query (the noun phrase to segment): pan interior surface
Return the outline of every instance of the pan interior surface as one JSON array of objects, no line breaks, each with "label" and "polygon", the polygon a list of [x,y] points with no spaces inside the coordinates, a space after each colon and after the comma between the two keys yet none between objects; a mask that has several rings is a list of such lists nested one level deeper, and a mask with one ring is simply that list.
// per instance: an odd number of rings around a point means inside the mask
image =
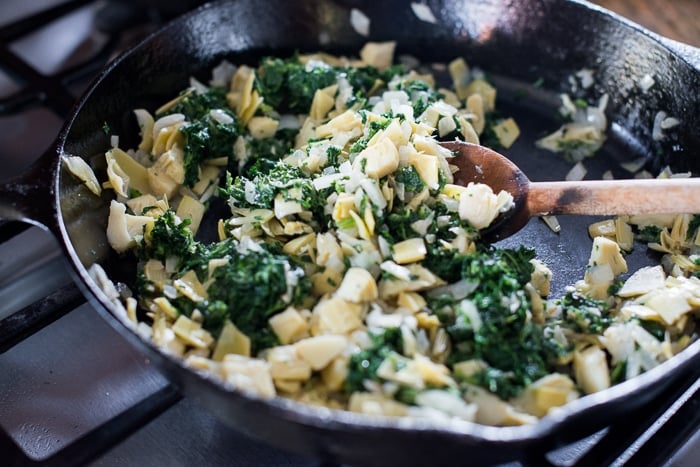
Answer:
[{"label": "pan interior surface", "polygon": [[[318,0],[300,3],[280,0],[262,3],[251,0],[211,4],[172,24],[114,62],[94,84],[63,133],[63,152],[90,160],[109,148],[109,137],[101,130],[105,124],[129,146],[139,138],[131,110],[142,107],[152,110],[186,87],[191,75],[207,82],[211,68],[225,58],[232,62],[253,64],[261,56],[325,50],[354,56],[366,41],[397,40],[397,55],[410,54],[425,63],[445,63],[459,56],[485,71],[499,89],[499,107],[504,116],[513,116],[523,131],[517,143],[504,153],[517,163],[531,180],[562,180],[572,165],[560,156],[534,147],[536,139],[558,128],[559,93],[571,91],[571,81],[581,69],[591,69],[596,79],[585,95],[592,99],[608,94],[608,139],[599,154],[587,160],[588,178],[598,178],[609,169],[618,177],[628,176],[619,163],[644,158],[646,168],[654,172],[669,164],[677,171],[700,172],[700,135],[695,130],[700,124],[700,74],[650,36],[577,2],[550,0],[450,0],[426,2],[437,19],[435,23],[419,20],[405,1],[359,2]],[[304,409],[284,402],[271,404],[230,392],[187,369],[142,341],[105,311],[115,326],[151,356],[186,394],[201,401],[238,428],[280,446],[337,461],[375,464],[387,454],[416,463],[453,459],[453,453],[473,451],[477,459],[490,460],[516,456],[519,447],[546,439],[566,440],[592,433],[606,424],[603,412],[617,413],[644,401],[653,391],[641,398],[637,393],[625,402],[622,391],[615,392],[616,405],[609,408],[604,399],[569,418],[583,421],[575,427],[564,418],[543,427],[500,433],[492,428],[442,429],[409,422],[371,428],[352,417]],[[109,198],[95,199],[72,177],[61,174],[59,184],[61,207],[69,253],[80,276],[97,296],[101,294],[84,270],[98,261],[115,282],[133,283],[133,261],[122,258],[108,248],[105,231]],[[500,243],[504,246],[531,245],[554,272],[553,297],[582,277],[592,246],[586,229],[593,219],[580,217],[560,218],[562,233],[556,234],[536,218],[519,234]],[[655,115],[661,110],[684,121],[660,141],[651,135]],[[658,264],[659,258],[639,246],[627,259],[631,270],[647,264]],[[349,21],[352,8],[360,8],[371,21],[369,36],[358,34]],[[445,453],[437,454],[409,448],[417,437],[425,442],[444,442]],[[373,434],[388,434],[376,449],[362,449]],[[656,83],[647,93],[637,84],[648,74]],[[501,448],[506,445],[515,448],[505,454]],[[568,426],[569,432],[553,429],[558,426]]]}]

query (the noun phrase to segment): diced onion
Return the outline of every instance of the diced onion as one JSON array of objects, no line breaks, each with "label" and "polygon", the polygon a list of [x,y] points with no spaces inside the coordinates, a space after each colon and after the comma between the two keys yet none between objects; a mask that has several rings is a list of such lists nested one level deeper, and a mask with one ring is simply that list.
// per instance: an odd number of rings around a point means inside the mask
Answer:
[{"label": "diced onion", "polygon": [[569,171],[565,177],[565,180],[570,181],[579,181],[583,180],[587,172],[587,170],[581,162],[577,162]]},{"label": "diced onion", "polygon": [[643,93],[645,93],[649,91],[649,90],[655,83],[654,79],[649,74],[645,74],[639,81],[638,84]]},{"label": "diced onion", "polygon": [[425,4],[416,2],[411,2],[411,8],[416,17],[422,21],[434,24],[438,21],[437,20],[429,6]]},{"label": "diced onion", "polygon": [[479,283],[478,281],[473,281],[461,280],[457,282],[436,288],[428,292],[428,296],[435,298],[446,295],[450,296],[456,300],[461,300],[465,298],[474,291],[478,287]]},{"label": "diced onion", "polygon": [[360,9],[352,8],[350,14],[350,21],[351,25],[355,31],[359,34],[363,36],[369,36],[370,26],[370,20]]}]

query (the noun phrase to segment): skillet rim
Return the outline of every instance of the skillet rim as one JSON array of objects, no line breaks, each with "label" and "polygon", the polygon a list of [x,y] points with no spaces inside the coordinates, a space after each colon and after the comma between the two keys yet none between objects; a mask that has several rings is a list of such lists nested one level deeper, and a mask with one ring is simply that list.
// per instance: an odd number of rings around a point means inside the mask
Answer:
[{"label": "skillet rim", "polygon": [[[422,432],[436,433],[442,437],[482,443],[524,445],[554,438],[557,430],[571,425],[594,412],[621,405],[616,403],[627,397],[637,395],[669,375],[681,372],[700,356],[700,341],[695,342],[671,359],[633,379],[616,385],[604,391],[584,396],[549,414],[535,424],[516,427],[496,427],[458,420],[446,422],[404,417],[400,418],[371,416],[311,405],[280,397],[269,400],[228,388],[184,364],[182,359],[164,353],[149,340],[140,337],[131,326],[124,322],[102,289],[96,284],[79,258],[68,233],[59,204],[60,162],[56,162],[54,177],[56,216],[60,233],[59,239],[71,262],[71,271],[77,278],[76,283],[99,312],[120,334],[150,357],[155,357],[159,366],[186,395],[197,398],[197,394],[183,388],[193,377],[206,385],[220,396],[232,397],[235,403],[248,404],[291,422],[328,430],[376,430],[406,434]],[[224,1],[206,4],[167,24],[121,54],[104,68],[77,102],[56,140],[55,151],[62,154],[74,123],[85,105],[107,77],[124,61],[144,48],[152,41],[165,35],[168,30],[181,27],[187,20],[201,15],[203,11],[218,8]],[[624,27],[632,29],[633,33],[645,35],[676,56],[677,52],[669,47],[664,38],[612,12],[584,0],[559,0],[565,3],[577,4],[597,15],[608,18]],[[700,73],[692,62],[682,57],[685,62]]]}]

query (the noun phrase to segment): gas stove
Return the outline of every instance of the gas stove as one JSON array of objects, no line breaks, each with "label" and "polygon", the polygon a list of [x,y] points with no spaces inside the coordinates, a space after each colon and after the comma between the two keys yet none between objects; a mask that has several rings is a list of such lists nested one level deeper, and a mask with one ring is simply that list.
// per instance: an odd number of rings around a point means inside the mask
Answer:
[{"label": "gas stove", "polygon": [[[106,465],[251,465],[318,465],[324,462],[277,450],[243,435],[223,423],[192,400],[184,397],[140,354],[98,316],[73,284],[55,239],[37,228],[0,220],[0,424],[0,449],[4,465]],[[165,8],[157,2],[113,1],[5,0],[0,6],[0,183],[19,173],[48,148],[73,104],[95,74],[110,58],[178,13],[195,6],[196,2],[182,2],[183,9]],[[551,451],[537,450],[507,465],[696,465],[700,450],[700,370],[688,373],[682,385],[671,388],[641,410],[580,441]]]}]

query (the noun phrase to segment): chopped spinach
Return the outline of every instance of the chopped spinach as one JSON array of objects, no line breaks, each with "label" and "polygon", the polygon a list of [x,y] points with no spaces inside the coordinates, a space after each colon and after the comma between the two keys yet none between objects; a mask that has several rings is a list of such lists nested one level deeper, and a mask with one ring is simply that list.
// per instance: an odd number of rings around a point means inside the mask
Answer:
[{"label": "chopped spinach", "polygon": [[697,233],[698,228],[700,228],[700,215],[695,214],[692,218],[688,226],[687,237],[689,239],[693,238]]},{"label": "chopped spinach", "polygon": [[[187,228],[187,220],[177,224],[175,214],[170,210],[156,220],[148,240],[140,250],[141,260],[156,259],[163,261],[172,256],[177,256],[179,260],[176,275],[193,269],[201,280],[208,277],[212,281],[208,288],[208,299],[200,302],[195,302],[184,296],[172,298],[171,302],[179,312],[189,316],[197,308],[204,316],[203,327],[216,335],[228,318],[251,339],[255,351],[277,344],[276,337],[268,324],[269,318],[291,305],[299,305],[308,295],[311,289],[311,283],[302,268],[275,246],[261,245],[259,249],[251,249],[241,252],[236,241],[231,239],[208,245],[195,241]],[[156,291],[140,270],[137,288],[146,296],[150,296]],[[208,270],[209,260],[217,258],[228,258],[226,262],[212,271]]]},{"label": "chopped spinach", "polygon": [[281,161],[272,161],[263,158],[256,161],[247,172],[247,177],[241,175],[234,180],[229,176],[227,178],[226,187],[220,190],[222,194],[231,204],[242,207],[273,209],[275,197],[281,193],[288,195],[294,191],[297,196],[285,200],[297,201],[303,208],[312,211],[317,219],[325,219],[326,216],[323,211],[325,204],[325,198],[324,193],[317,190],[313,187],[312,179],[299,168]]},{"label": "chopped spinach", "polygon": [[602,334],[606,328],[612,324],[613,319],[609,314],[609,306],[605,301],[592,299],[576,291],[569,291],[561,298],[554,302],[561,307],[561,319],[558,323],[563,326],[573,330],[577,332],[589,334]]},{"label": "chopped spinach", "polygon": [[[236,138],[242,132],[236,115],[230,107],[226,99],[227,89],[222,87],[211,87],[205,92],[200,93],[188,90],[186,95],[162,115],[180,113],[185,116],[187,123],[180,128],[185,140],[184,155],[185,185],[191,187],[199,180],[199,167],[206,159],[231,156]],[[211,117],[210,112],[215,109],[221,111],[231,119],[232,123],[222,123]]]},{"label": "chopped spinach", "polygon": [[[266,250],[259,251],[251,250],[242,253],[235,250],[229,252],[229,259],[228,263],[215,269],[212,276],[213,281],[208,290],[210,301],[224,304],[216,305],[214,310],[209,310],[209,316],[205,315],[209,327],[218,328],[223,325],[223,319],[228,318],[244,333],[251,339],[254,352],[276,344],[276,338],[268,323],[269,318],[275,314],[282,311],[289,305],[299,305],[306,297],[311,289],[311,284],[301,268],[294,265],[286,255]],[[294,281],[289,280],[293,275]],[[223,314],[224,306],[227,311]]]},{"label": "chopped spinach", "polygon": [[441,317],[452,340],[453,350],[449,361],[453,363],[471,359],[481,359],[488,364],[489,370],[479,374],[472,382],[480,385],[503,398],[513,397],[529,384],[548,373],[549,363],[554,354],[554,349],[544,336],[542,326],[531,321],[529,296],[524,289],[531,276],[533,267],[530,261],[534,256],[534,251],[524,247],[516,249],[499,249],[490,247],[472,254],[451,256],[451,267],[445,269],[453,279],[458,270],[462,279],[476,283],[476,288],[468,297],[479,312],[481,325],[476,328],[469,320],[459,319],[455,307],[450,311],[441,310]]},{"label": "chopped spinach", "polygon": [[211,87],[206,92],[200,93],[188,91],[188,94],[162,115],[177,113],[185,115],[186,119],[190,121],[200,119],[208,114],[213,109],[230,109],[226,99],[227,89],[223,87]]},{"label": "chopped spinach", "polygon": [[316,90],[324,88],[335,83],[337,79],[337,72],[332,68],[324,65],[316,66],[307,66],[298,61],[298,57],[286,59],[268,57],[263,59],[256,75],[256,87],[267,104],[278,111],[296,113],[308,113]]},{"label": "chopped spinach", "polygon": [[643,242],[651,243],[652,242],[659,242],[662,229],[655,225],[651,225],[638,229],[636,236],[637,239]]},{"label": "chopped spinach", "polygon": [[379,378],[376,374],[377,370],[386,357],[393,352],[401,353],[404,346],[400,328],[387,328],[376,332],[370,332],[370,335],[372,343],[369,347],[352,355],[348,364],[348,374],[345,381],[344,388],[345,392],[349,394],[358,391],[365,391],[364,380],[374,380],[378,382]]},{"label": "chopped spinach", "polygon": [[191,232],[187,226],[191,223],[190,219],[186,219],[179,221],[173,210],[169,210],[155,220],[153,228],[147,236],[145,241],[141,243],[138,252],[139,257],[144,260],[151,259],[156,259],[164,261],[169,257],[179,257],[181,261],[185,259],[191,254],[195,252],[196,247],[196,243]]},{"label": "chopped spinach", "polygon": [[392,120],[392,116],[384,116],[377,120],[371,121],[369,125],[369,130],[366,135],[356,140],[353,144],[350,149],[350,153],[358,153],[365,149],[367,145],[374,135],[378,132],[387,128]]},{"label": "chopped spinach", "polygon": [[398,182],[403,184],[406,191],[417,193],[423,190],[425,184],[418,173],[415,167],[411,165],[407,165],[398,169],[395,179]]},{"label": "chopped spinach", "polygon": [[184,158],[185,178],[184,185],[192,187],[199,179],[199,167],[207,159],[232,156],[233,146],[239,134],[239,129],[236,123],[235,114],[229,110],[223,111],[234,120],[229,124],[221,123],[213,118],[208,114],[183,126],[180,130],[185,137]]}]

